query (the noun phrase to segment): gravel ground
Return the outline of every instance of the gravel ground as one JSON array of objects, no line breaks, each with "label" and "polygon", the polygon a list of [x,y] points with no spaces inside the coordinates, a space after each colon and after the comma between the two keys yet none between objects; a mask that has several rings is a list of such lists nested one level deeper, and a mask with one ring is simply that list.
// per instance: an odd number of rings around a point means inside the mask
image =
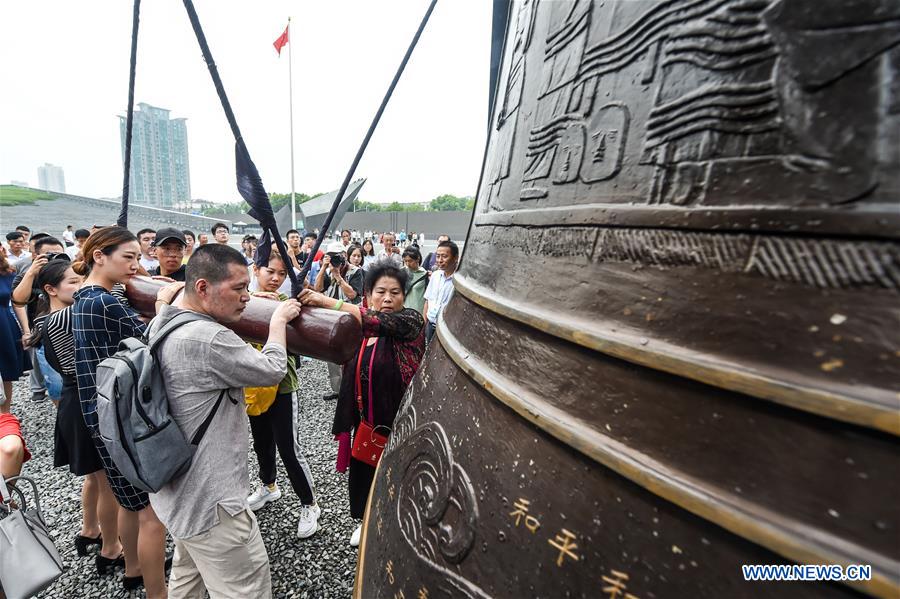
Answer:
[{"label": "gravel ground", "polygon": [[[313,473],[317,500],[322,510],[319,532],[309,539],[301,540],[295,535],[300,504],[279,461],[279,484],[283,492],[282,499],[265,507],[257,513],[271,564],[274,597],[338,598],[351,596],[357,558],[357,550],[349,546],[349,538],[356,524],[349,516],[345,476],[334,470],[337,446],[330,433],[335,401],[323,401],[322,395],[330,390],[325,362],[312,361],[303,363],[300,369],[301,392],[301,443]],[[72,542],[80,527],[80,480],[64,469],[52,469],[54,408],[51,402],[30,402],[27,380],[15,384],[13,411],[22,421],[26,440],[33,457],[23,468],[23,474],[36,478],[40,488],[44,514],[64,561],[65,573],[41,597],[64,598],[89,597],[103,598],[144,597],[143,591],[128,595],[122,590],[118,575],[101,579],[97,576],[93,557],[78,558]],[[251,448],[249,457],[251,481],[258,481],[256,460]]]}]

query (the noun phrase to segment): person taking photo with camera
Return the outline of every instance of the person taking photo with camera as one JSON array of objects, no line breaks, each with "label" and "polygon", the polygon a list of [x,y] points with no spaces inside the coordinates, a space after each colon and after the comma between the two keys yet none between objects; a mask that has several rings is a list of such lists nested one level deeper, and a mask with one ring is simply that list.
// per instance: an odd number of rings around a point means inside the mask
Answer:
[{"label": "person taking photo with camera", "polygon": [[[46,236],[34,242],[34,258],[30,266],[15,277],[12,283],[13,292],[11,297],[15,312],[21,326],[23,339],[30,336],[37,312],[38,299],[41,293],[41,289],[38,285],[38,276],[43,268],[49,261],[58,258],[69,261],[69,257],[62,243],[57,238]],[[35,356],[34,348],[28,349],[29,361],[32,366],[29,381],[33,401],[39,401],[47,397],[45,383]]]},{"label": "person taking photo with camera", "polygon": [[[347,261],[344,247],[340,241],[335,241],[328,244],[326,248],[326,253],[321,260],[319,269],[315,279],[314,290],[336,300],[351,304],[360,304],[363,298],[364,272],[357,264],[351,264]],[[332,393],[323,395],[323,399],[328,400],[337,399],[341,386],[341,366],[328,361],[329,378],[331,385]],[[358,263],[362,258],[361,252],[355,250],[355,246],[351,246],[350,253],[359,257]]]}]

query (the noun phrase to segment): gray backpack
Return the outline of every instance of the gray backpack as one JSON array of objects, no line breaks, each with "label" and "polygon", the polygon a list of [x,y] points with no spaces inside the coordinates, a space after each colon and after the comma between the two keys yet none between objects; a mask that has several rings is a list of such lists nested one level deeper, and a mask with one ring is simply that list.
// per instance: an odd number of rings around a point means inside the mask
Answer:
[{"label": "gray backpack", "polygon": [[100,435],[112,460],[122,475],[136,488],[153,493],[188,470],[197,447],[218,410],[227,390],[222,390],[214,406],[192,438],[188,440],[170,415],[167,392],[154,353],[169,333],[187,323],[205,319],[196,313],[186,311],[177,315],[155,332],[150,340],[131,338],[121,341],[115,354],[99,363],[96,374],[97,408]]}]

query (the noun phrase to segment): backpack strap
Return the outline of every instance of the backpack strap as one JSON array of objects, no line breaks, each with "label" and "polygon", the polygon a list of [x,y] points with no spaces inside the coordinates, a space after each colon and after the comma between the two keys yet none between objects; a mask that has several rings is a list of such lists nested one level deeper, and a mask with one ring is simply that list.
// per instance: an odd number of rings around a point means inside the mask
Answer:
[{"label": "backpack strap", "polygon": [[220,393],[218,399],[210,412],[204,421],[195,433],[190,442],[194,446],[199,445],[217,412],[228,389],[223,389]]},{"label": "backpack strap", "polygon": [[[190,322],[203,320],[207,319],[205,317],[192,311],[184,310],[163,325],[147,340],[147,346],[152,353],[169,334],[178,328]],[[149,334],[150,326],[148,326],[148,338]]]},{"label": "backpack strap", "polygon": [[426,274],[422,275],[423,276],[418,279],[416,279],[413,283],[409,285],[409,287],[406,292],[408,294],[412,289],[423,281],[427,279],[428,279],[428,274],[426,271]]}]

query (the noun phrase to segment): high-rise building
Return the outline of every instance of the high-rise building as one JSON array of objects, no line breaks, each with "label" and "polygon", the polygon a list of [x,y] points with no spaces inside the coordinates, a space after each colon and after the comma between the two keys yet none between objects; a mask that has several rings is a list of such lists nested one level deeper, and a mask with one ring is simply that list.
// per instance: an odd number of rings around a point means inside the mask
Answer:
[{"label": "high-rise building", "polygon": [[[190,182],[186,123],[184,118],[170,119],[169,110],[152,106],[145,103],[139,103],[133,115],[133,126],[129,199],[135,203],[156,207],[171,208],[190,201]],[[123,164],[125,156],[126,116],[120,116],[120,135]]]},{"label": "high-rise building", "polygon": [[38,168],[39,189],[56,192],[65,193],[65,188],[64,173],[62,168],[48,163],[46,163]]}]

